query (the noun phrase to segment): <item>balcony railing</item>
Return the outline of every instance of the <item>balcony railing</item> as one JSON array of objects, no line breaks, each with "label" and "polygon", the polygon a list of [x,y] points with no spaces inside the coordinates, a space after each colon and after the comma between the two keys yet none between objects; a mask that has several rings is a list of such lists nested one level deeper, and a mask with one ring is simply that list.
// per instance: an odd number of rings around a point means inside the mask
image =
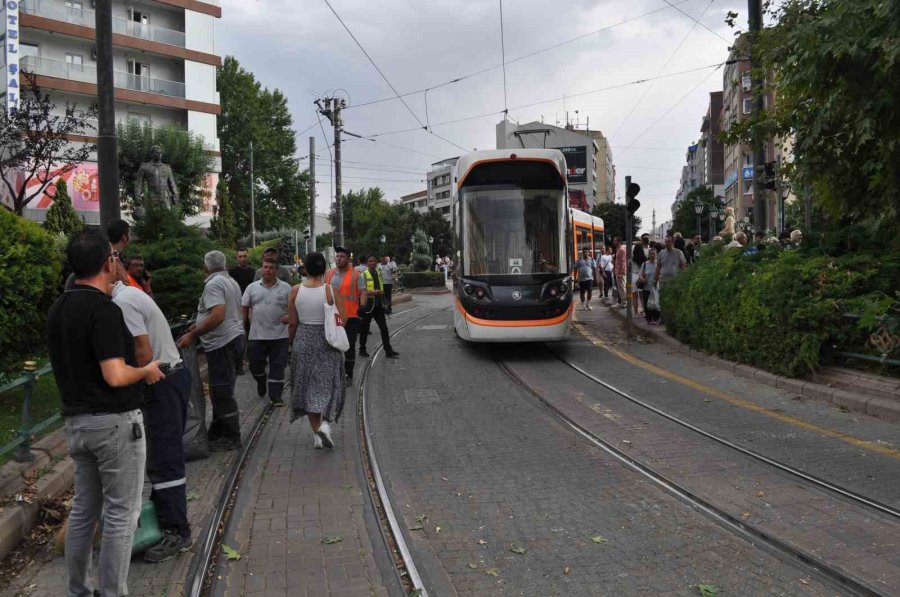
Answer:
[{"label": "balcony railing", "polygon": [[[72,64],[67,62],[31,56],[27,56],[20,61],[21,70],[34,74],[88,83],[96,84],[97,80],[96,69],[92,66]],[[114,70],[114,86],[118,88],[144,92],[160,95],[181,98],[185,97],[185,83],[142,76]]]},{"label": "balcony railing", "polygon": [[[55,20],[88,27],[95,28],[95,14],[92,10],[70,6],[49,0],[23,0],[20,5],[22,12]],[[116,16],[113,20],[113,32],[120,34],[183,48],[185,47],[185,32],[140,23]]]}]

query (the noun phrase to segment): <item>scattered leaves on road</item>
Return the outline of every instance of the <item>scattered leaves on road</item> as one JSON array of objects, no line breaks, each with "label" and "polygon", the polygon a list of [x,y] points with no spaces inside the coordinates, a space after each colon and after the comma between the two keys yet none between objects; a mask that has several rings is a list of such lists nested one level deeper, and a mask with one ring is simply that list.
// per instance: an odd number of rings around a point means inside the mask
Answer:
[{"label": "scattered leaves on road", "polygon": [[338,536],[333,536],[329,537],[327,536],[323,538],[322,543],[326,544],[326,545],[338,543],[342,541],[342,537]]},{"label": "scattered leaves on road", "polygon": [[235,550],[226,544],[222,543],[222,550],[228,560],[233,561],[240,560],[242,556],[239,552]]},{"label": "scattered leaves on road", "polygon": [[607,542],[607,540],[602,536],[599,535],[592,537],[592,541],[597,544],[603,544]]},{"label": "scattered leaves on road", "polygon": [[752,512],[746,511],[742,513],[742,518],[746,519],[750,517]]},{"label": "scattered leaves on road", "polygon": [[420,588],[415,588],[407,594],[411,597],[418,597],[422,595],[422,589]]},{"label": "scattered leaves on road", "polygon": [[347,489],[348,490],[353,488],[353,485],[349,483],[341,485],[341,486],[343,489]]},{"label": "scattered leaves on road", "polygon": [[714,585],[706,584],[698,584],[697,588],[701,597],[712,597],[718,594],[721,590],[718,586]]},{"label": "scattered leaves on road", "polygon": [[187,492],[186,496],[186,500],[189,502],[197,500],[200,496],[198,492],[192,490]]},{"label": "scattered leaves on road", "polygon": [[409,528],[411,531],[415,531],[424,530],[424,526],[421,523],[417,523]]},{"label": "scattered leaves on road", "polygon": [[486,541],[482,539],[478,539],[477,542],[479,545],[483,546],[487,545],[487,543]]},{"label": "scattered leaves on road", "polygon": [[760,491],[756,493],[757,497],[765,497],[765,492],[761,491]]},{"label": "scattered leaves on road", "polygon": [[442,528],[443,527],[437,526],[435,528],[435,533],[438,534],[441,532]]},{"label": "scattered leaves on road", "polygon": [[526,553],[526,549],[522,547],[518,546],[513,546],[509,548],[512,553],[513,553],[521,555]]},{"label": "scattered leaves on road", "polygon": [[468,563],[468,567],[474,570],[479,568],[478,564],[473,562],[469,562],[471,563]]},{"label": "scattered leaves on road", "polygon": [[485,571],[486,575],[494,577],[498,577],[499,575],[499,570],[495,568],[490,568]]},{"label": "scattered leaves on road", "polygon": [[570,573],[570,568],[569,566],[565,566],[563,572],[564,570],[564,575],[569,575]]}]

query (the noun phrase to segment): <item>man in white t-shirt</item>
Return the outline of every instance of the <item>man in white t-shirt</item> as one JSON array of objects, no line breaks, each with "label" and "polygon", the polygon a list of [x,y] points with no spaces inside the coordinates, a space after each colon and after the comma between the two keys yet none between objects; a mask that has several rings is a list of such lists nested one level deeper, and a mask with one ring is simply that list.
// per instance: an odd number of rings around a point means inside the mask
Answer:
[{"label": "man in white t-shirt", "polygon": [[146,387],[142,410],[147,436],[147,474],[151,483],[150,498],[156,509],[159,526],[163,533],[162,540],[144,553],[145,561],[156,563],[172,559],[192,546],[191,531],[187,515],[185,463],[183,439],[191,382],[190,372],[184,365],[165,316],[150,296],[142,290],[125,284],[122,275],[113,288],[112,299],[121,309],[126,325],[134,338],[136,358],[141,366],[157,359],[166,377],[157,383]]},{"label": "man in white t-shirt", "polygon": [[383,299],[386,315],[390,316],[392,313],[392,294],[394,275],[398,268],[397,264],[387,255],[381,257],[381,261],[377,268],[381,274],[383,282]]}]

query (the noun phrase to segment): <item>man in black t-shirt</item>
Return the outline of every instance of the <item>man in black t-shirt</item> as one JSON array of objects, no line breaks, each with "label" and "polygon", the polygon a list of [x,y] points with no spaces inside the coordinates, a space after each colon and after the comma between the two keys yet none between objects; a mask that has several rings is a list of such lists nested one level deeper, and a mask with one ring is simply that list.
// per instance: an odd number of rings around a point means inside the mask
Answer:
[{"label": "man in black t-shirt", "polygon": [[238,283],[242,295],[246,288],[254,281],[255,273],[255,269],[250,265],[248,253],[247,249],[239,249],[236,254],[236,258],[238,265],[228,270],[229,275]]},{"label": "man in black t-shirt", "polygon": [[140,512],[146,453],[141,411],[142,389],[140,381],[151,385],[164,378],[157,360],[137,368],[133,336],[128,332],[121,310],[107,296],[116,277],[118,264],[107,237],[97,230],[88,230],[72,238],[67,247],[67,257],[75,276],[75,283],[56,300],[48,315],[47,340],[54,375],[60,392],[69,453],[75,463],[75,489],[66,540],[67,593],[71,595],[91,595],[90,572],[94,528],[103,511],[103,539],[99,558],[97,591],[103,595],[126,595],[133,536]]}]

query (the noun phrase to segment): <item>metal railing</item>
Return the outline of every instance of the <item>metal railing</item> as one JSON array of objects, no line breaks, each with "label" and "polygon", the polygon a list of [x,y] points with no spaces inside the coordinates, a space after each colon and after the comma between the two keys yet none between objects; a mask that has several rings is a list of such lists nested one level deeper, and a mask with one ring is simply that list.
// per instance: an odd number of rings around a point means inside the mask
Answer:
[{"label": "metal railing", "polygon": [[[900,366],[900,359],[889,358],[894,353],[900,352],[900,334],[891,331],[900,328],[896,320],[885,315],[881,317],[875,330],[866,337],[865,347],[856,347],[856,350],[845,350],[832,343],[829,348],[830,356],[835,356],[847,359],[855,359],[877,363],[884,365]],[[844,317],[857,322],[861,318],[859,314],[845,313]],[[859,352],[867,349],[879,354]]]},{"label": "metal railing", "polygon": [[61,414],[57,413],[32,427],[31,405],[34,389],[39,378],[51,372],[53,368],[48,364],[38,370],[34,361],[25,361],[23,375],[17,379],[1,387],[0,394],[22,387],[24,392],[20,428],[17,434],[17,438],[0,448],[0,457],[14,450],[13,459],[20,462],[32,462],[36,457],[31,451],[32,440],[35,434],[39,433],[62,418]]},{"label": "metal railing", "polygon": [[[89,66],[33,56],[27,56],[20,61],[21,70],[34,74],[96,84],[97,77],[96,70],[93,66]],[[160,79],[118,71],[114,71],[114,87],[179,98],[185,98],[185,83]]]},{"label": "metal railing", "polygon": [[[55,20],[93,28],[95,24],[95,15],[94,11],[49,0],[23,0],[20,5],[22,12]],[[186,45],[184,32],[163,27],[145,24],[120,17],[113,17],[113,32],[119,34],[184,48]]]}]

